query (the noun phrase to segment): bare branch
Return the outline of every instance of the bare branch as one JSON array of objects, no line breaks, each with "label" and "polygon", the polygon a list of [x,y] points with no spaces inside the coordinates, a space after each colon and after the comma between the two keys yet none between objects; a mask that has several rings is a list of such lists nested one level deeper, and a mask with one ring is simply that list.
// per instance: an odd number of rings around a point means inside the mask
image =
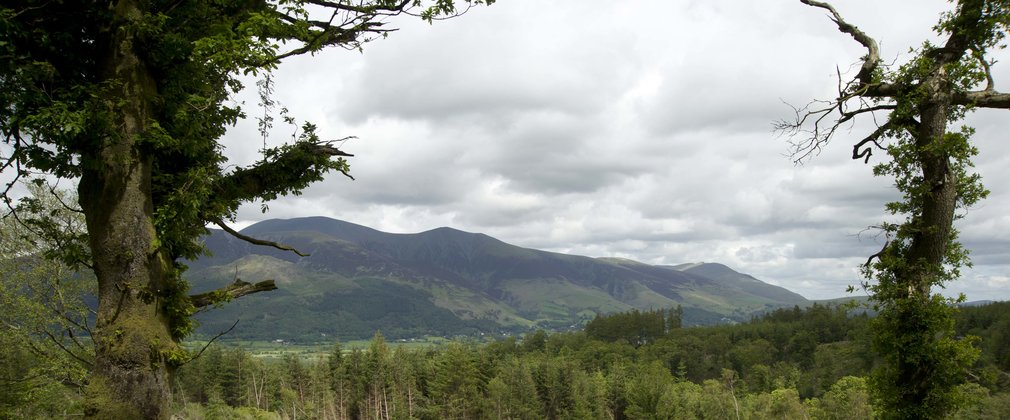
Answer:
[{"label": "bare branch", "polygon": [[[775,130],[785,134],[789,137],[792,150],[791,156],[797,165],[804,160],[819,153],[822,146],[828,142],[841,123],[836,120],[831,126],[824,128],[826,119],[836,111],[842,115],[845,99],[840,99],[833,101],[824,101],[816,100],[809,103],[801,109],[790,105],[796,114],[795,121],[780,120],[773,125]],[[797,141],[791,140],[799,136],[803,139]],[[824,106],[812,109],[815,106]]]},{"label": "bare branch", "polygon": [[75,213],[80,214],[84,214],[84,211],[77,206],[72,206],[67,204],[63,199],[61,194],[56,189],[58,184],[47,184],[46,185],[52,197],[66,210]]},{"label": "bare branch", "polygon": [[[800,0],[802,3],[829,11],[829,19],[835,22],[841,32],[851,35],[854,39],[866,48],[868,54],[860,59],[861,65],[855,77],[847,82],[843,82],[843,72],[836,66],[838,80],[837,97],[829,101],[819,100],[810,102],[807,106],[800,108],[792,107],[797,116],[794,121],[779,121],[774,125],[775,130],[786,134],[790,138],[791,156],[795,164],[800,164],[806,159],[819,153],[824,146],[829,142],[841,125],[851,121],[858,115],[867,114],[873,115],[875,120],[877,111],[891,111],[896,109],[896,104],[886,102],[894,97],[900,91],[895,85],[873,81],[873,74],[880,65],[879,47],[876,41],[858,28],[844,20],[840,14],[828,3],[812,0]],[[881,148],[877,140],[890,128],[890,124],[885,124],[853,147],[853,159],[868,159],[873,151],[869,148],[864,148],[869,142]]]},{"label": "bare branch", "polygon": [[884,255],[890,244],[891,238],[888,224],[877,226],[870,226],[859,233],[860,237],[864,231],[875,230],[879,233],[873,236],[877,237],[884,236],[884,244],[879,251],[871,255],[863,265],[865,268],[871,268],[872,260],[878,259]]},{"label": "bare branch", "polygon": [[[791,156],[795,164],[799,164],[806,159],[819,153],[822,147],[828,143],[840,126],[859,115],[868,113],[872,115],[879,111],[891,111],[897,107],[893,104],[878,104],[874,105],[852,92],[847,96],[831,101],[814,101],[802,108],[792,107],[797,116],[794,121],[780,120],[774,124],[774,129],[785,134],[790,138]],[[880,146],[876,141],[890,126],[886,123],[869,136],[854,147],[853,159],[868,157],[867,151],[855,152],[871,141]],[[859,99],[859,108],[852,110],[847,109],[848,100]],[[839,116],[832,121],[828,118],[835,113]],[[823,107],[811,109],[814,105],[823,105]],[[792,140],[799,136],[800,140]]]},{"label": "bare branch", "polygon": [[[87,352],[92,351],[93,353],[93,347],[88,347],[81,343],[73,332],[73,330],[69,328],[66,329],[67,334],[75,344],[79,348],[83,351]],[[88,331],[90,337],[90,331]]]},{"label": "bare branch", "polygon": [[888,110],[892,110],[896,108],[896,105],[892,104],[886,104],[882,105],[869,106],[861,108],[854,111],[849,111],[841,112],[842,117],[836,122],[840,124],[848,121],[854,117],[860,114],[869,112],[872,113],[876,111]]},{"label": "bare branch", "polygon": [[63,345],[61,341],[54,336],[48,330],[43,330],[44,334],[57,346],[63,351],[86,366],[90,367],[94,365],[92,362],[81,357]]},{"label": "bare branch", "polygon": [[[94,336],[90,328],[87,324],[86,318],[83,323],[79,322],[68,316],[62,313],[58,313],[64,320],[68,322],[75,327],[83,331],[89,335],[87,336]],[[76,342],[76,339],[71,332],[71,336]],[[68,331],[71,331],[69,328]]]},{"label": "bare branch", "polygon": [[[309,37],[293,37],[281,35],[281,39],[301,42],[301,46],[276,55],[262,65],[274,64],[290,56],[313,53],[327,46],[342,46],[346,48],[355,49],[374,38],[367,35],[371,34],[376,36],[395,31],[395,29],[385,29],[382,22],[376,20],[382,17],[394,16],[404,13],[412,6],[412,0],[401,0],[395,3],[374,5],[352,4],[322,0],[308,0],[309,4],[330,9],[331,15],[329,21],[310,20],[303,16],[292,17],[281,11],[274,11],[277,17],[293,25],[307,23],[317,30]],[[339,16],[343,16],[342,20],[335,22]]]},{"label": "bare branch", "polygon": [[863,63],[859,72],[855,78],[863,85],[870,85],[872,81],[872,73],[876,68],[880,60],[878,43],[874,39],[863,32],[855,26],[848,23],[841,16],[830,4],[812,0],[800,0],[802,3],[827,10],[831,15],[830,19],[837,24],[839,30],[852,36],[853,38],[867,49],[867,55],[862,58]]},{"label": "bare branch", "polygon": [[306,0],[307,3],[337,10],[347,11],[362,14],[377,13],[375,12],[384,11],[390,13],[394,12],[398,13],[404,10],[409,4],[411,0],[404,0],[397,4],[391,6],[381,7],[376,6],[366,7],[323,0]]},{"label": "bare branch", "polygon": [[[209,340],[201,349],[198,353],[189,359],[189,361],[195,360],[200,357],[203,353],[214,341],[230,332],[236,327],[239,322],[238,318],[229,329],[219,333],[214,337]],[[185,364],[183,362],[180,366]]]},{"label": "bare branch", "polygon": [[0,174],[10,169],[14,169],[14,175],[10,182],[6,183],[2,192],[0,192],[0,199],[2,199],[9,210],[8,214],[15,212],[9,193],[21,178],[27,175],[26,170],[22,167],[23,161],[24,147],[27,147],[20,135],[17,126],[14,126],[9,133],[5,133],[5,138],[4,143],[9,144],[13,140],[14,144],[10,156],[6,157],[0,167]]},{"label": "bare branch", "polygon": [[206,307],[223,300],[229,300],[260,292],[276,290],[275,280],[265,280],[254,284],[237,279],[236,281],[223,288],[208,292],[189,296],[191,303],[198,309]]},{"label": "bare branch", "polygon": [[986,80],[986,86],[984,91],[989,92],[994,90],[994,82],[991,71],[991,63],[985,59],[984,53],[980,49],[972,47],[971,52],[972,56],[978,61],[984,72]]},{"label": "bare branch", "polygon": [[870,158],[872,155],[872,147],[867,147],[863,148],[867,143],[871,143],[879,149],[883,150],[884,148],[877,140],[888,130],[892,128],[892,120],[889,119],[886,123],[878,127],[875,131],[853,146],[852,159],[856,160],[860,159],[864,159],[864,163],[868,163]]},{"label": "bare branch", "polygon": [[310,256],[310,254],[304,253],[290,246],[271,241],[251,237],[243,234],[231,228],[220,219],[212,221],[226,232],[239,239],[257,245],[268,246],[287,251],[291,251],[302,257]]}]

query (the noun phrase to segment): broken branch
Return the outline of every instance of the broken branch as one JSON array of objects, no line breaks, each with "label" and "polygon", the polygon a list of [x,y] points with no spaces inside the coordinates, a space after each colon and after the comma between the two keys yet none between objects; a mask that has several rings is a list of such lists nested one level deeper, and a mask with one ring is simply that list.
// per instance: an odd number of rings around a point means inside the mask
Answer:
[{"label": "broken branch", "polygon": [[198,309],[203,308],[221,302],[260,292],[276,290],[275,280],[265,280],[254,284],[237,279],[236,281],[223,288],[212,291],[189,296],[191,303]]},{"label": "broken branch", "polygon": [[877,148],[884,149],[877,141],[884,133],[892,127],[892,120],[889,120],[880,126],[873,132],[862,140],[853,146],[852,159],[857,160],[863,158],[865,163],[867,164],[872,154],[872,147],[867,147],[861,150],[860,149],[868,143],[872,142]]}]

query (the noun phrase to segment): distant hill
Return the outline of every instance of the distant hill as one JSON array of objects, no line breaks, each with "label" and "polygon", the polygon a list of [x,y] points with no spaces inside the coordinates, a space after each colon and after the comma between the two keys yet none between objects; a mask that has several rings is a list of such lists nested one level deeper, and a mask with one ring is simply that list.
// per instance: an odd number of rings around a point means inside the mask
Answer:
[{"label": "distant hill", "polygon": [[238,277],[248,281],[275,279],[280,290],[248,296],[198,315],[201,334],[216,334],[241,319],[230,338],[311,341],[370,337],[377,329],[390,338],[528,331],[532,328],[559,329],[578,328],[598,313],[683,306],[685,325],[707,325],[749,319],[751,314],[778,307],[809,304],[802,296],[718,264],[704,263],[675,266],[656,266],[623,259],[587,257],[548,252],[511,245],[486,235],[442,228],[415,234],[393,234],[329,218],[313,217],[260,222],[245,229],[241,233],[290,245],[312,255],[305,257],[267,247],[251,245],[217,230],[204,239],[213,256],[187,262],[193,293],[223,286]]}]

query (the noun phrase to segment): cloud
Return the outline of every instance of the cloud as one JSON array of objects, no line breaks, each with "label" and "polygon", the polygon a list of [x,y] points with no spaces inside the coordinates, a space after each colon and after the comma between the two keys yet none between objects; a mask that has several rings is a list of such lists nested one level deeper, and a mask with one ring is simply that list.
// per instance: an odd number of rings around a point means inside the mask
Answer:
[{"label": "cloud", "polygon": [[[882,206],[898,197],[888,179],[872,177],[871,166],[851,159],[851,145],[874,128],[866,118],[844,130],[817,156],[797,167],[788,156],[788,140],[771,131],[773,122],[793,115],[790,106],[837,95],[836,65],[843,72],[864,53],[856,42],[839,32],[823,12],[794,2],[629,1],[563,0],[548,2],[510,0],[434,25],[406,19],[389,22],[400,30],[365,47],[364,53],[337,50],[285,62],[276,73],[277,98],[297,118],[317,123],[324,138],[359,136],[346,144],[356,182],[334,174],[301,195],[273,202],[265,216],[256,205],[243,207],[239,215],[242,224],[270,217],[329,216],[393,232],[418,232],[443,225],[488,234],[521,246],[593,256],[616,256],[659,264],[714,260],[813,298],[836,297],[859,280],[858,266],[882,244],[867,227],[890,219]],[[958,224],[977,264],[949,291],[1010,299],[1010,291],[997,287],[1008,272],[1010,186],[997,180],[1010,178],[1004,115],[998,111],[978,111],[966,121],[977,127],[978,167],[993,193]],[[910,8],[900,3],[852,2],[836,5],[847,18],[881,41],[885,59],[906,60],[908,47],[920,44],[948,2],[929,0]],[[261,142],[253,122],[245,121],[226,135],[229,159],[238,164],[255,161]],[[290,136],[290,127],[277,127],[269,142],[275,146]],[[1010,79],[1010,67],[996,65],[997,81]],[[248,113],[254,115],[255,94],[243,93]]]},{"label": "cloud", "polygon": [[[636,58],[624,47],[634,35],[632,29],[611,24],[604,13],[596,13],[578,3],[566,1],[549,8],[528,1],[497,5],[487,10],[474,10],[463,18],[430,26],[418,22],[406,23],[401,32],[412,31],[412,35],[370,44],[360,63],[350,74],[351,82],[336,104],[337,112],[349,121],[359,121],[374,115],[413,119],[443,120],[461,115],[478,115],[492,119],[507,119],[517,114],[547,110],[552,112],[578,115],[595,112],[622,85],[630,82],[628,67],[634,67]],[[570,21],[579,21],[580,25],[569,25]],[[583,31],[587,27],[595,27],[591,32]]]}]

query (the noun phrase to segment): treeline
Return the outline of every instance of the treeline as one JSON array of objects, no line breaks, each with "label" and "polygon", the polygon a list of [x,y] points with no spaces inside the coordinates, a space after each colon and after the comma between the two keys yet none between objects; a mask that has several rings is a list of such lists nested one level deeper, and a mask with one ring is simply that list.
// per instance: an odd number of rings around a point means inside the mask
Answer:
[{"label": "treeline", "polygon": [[638,310],[609,314],[599,314],[585,326],[584,330],[587,336],[593,339],[611,342],[622,340],[636,347],[640,346],[664,336],[672,330],[681,328],[682,324],[683,308],[679,306],[666,310],[652,310],[643,312]]},{"label": "treeline", "polygon": [[[635,312],[596,318],[585,332],[550,334],[539,331],[521,339],[509,338],[488,344],[456,342],[443,347],[415,350],[387,345],[382,336],[377,334],[368,350],[346,351],[336,344],[326,358],[305,361],[292,354],[278,360],[257,359],[239,349],[213,348],[181,369],[175,385],[180,417],[189,418],[450,419],[636,419],[764,418],[863,419],[874,415],[865,379],[877,361],[869,348],[866,316],[849,316],[844,309],[819,306],[779,310],[746,324],[703,328],[674,328],[675,312]],[[963,309],[958,324],[960,333],[978,335],[983,354],[973,372],[971,382],[960,389],[968,403],[954,418],[1010,418],[1010,378],[1008,366],[1010,303]],[[617,320],[633,321],[623,333]],[[662,317],[663,332],[655,329]]]}]

